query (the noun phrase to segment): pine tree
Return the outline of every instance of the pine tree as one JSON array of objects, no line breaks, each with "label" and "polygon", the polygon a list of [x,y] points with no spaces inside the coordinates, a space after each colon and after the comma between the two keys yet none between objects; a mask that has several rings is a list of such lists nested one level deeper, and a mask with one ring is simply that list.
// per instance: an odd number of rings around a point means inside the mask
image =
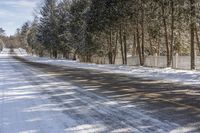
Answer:
[{"label": "pine tree", "polygon": [[89,36],[89,34],[87,32],[86,18],[86,14],[90,3],[88,0],[73,0],[70,9],[70,16],[71,14],[70,21],[70,25],[71,41],[73,49],[74,59],[76,59],[76,56],[78,52],[83,55],[86,55],[87,57],[87,61],[89,61],[90,55],[89,56],[90,50],[90,46],[88,44],[90,43],[88,39],[90,39]]},{"label": "pine tree", "polygon": [[2,28],[0,28],[0,37],[3,36],[5,36],[5,30]]},{"label": "pine tree", "polygon": [[57,9],[56,0],[45,0],[44,2],[44,6],[42,8],[40,12],[41,12],[40,22],[38,28],[38,36],[40,41],[44,46],[45,47],[50,51],[50,56],[56,58],[57,58],[58,46],[59,42],[58,31],[58,24],[57,17],[55,16],[59,15],[57,13]]},{"label": "pine tree", "polygon": [[58,28],[59,44],[59,50],[62,51],[64,59],[65,58],[69,58],[69,55],[73,49],[73,44],[71,40],[70,25],[70,16],[71,18],[70,12],[70,8],[71,2],[67,0],[64,0],[58,4],[58,11],[59,15],[57,15],[58,23],[59,27]]}]

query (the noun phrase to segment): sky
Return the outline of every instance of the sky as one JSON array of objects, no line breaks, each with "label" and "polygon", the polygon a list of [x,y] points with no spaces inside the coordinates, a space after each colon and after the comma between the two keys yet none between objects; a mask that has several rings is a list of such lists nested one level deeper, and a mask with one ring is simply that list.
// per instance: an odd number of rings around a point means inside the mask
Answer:
[{"label": "sky", "polygon": [[0,27],[1,27],[6,31],[6,35],[13,35],[16,33],[16,29],[21,27],[25,21],[26,22],[28,20],[33,20],[33,12],[34,10],[42,0],[0,0]]}]

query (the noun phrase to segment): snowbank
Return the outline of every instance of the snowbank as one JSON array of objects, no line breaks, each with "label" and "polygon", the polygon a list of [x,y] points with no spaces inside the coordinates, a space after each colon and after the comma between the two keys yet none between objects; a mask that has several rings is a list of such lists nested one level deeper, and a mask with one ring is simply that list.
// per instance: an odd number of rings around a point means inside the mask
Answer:
[{"label": "snowbank", "polygon": [[200,73],[199,71],[181,70],[176,70],[168,68],[163,69],[157,68],[138,67],[134,66],[111,65],[103,65],[88,63],[81,63],[76,61],[66,60],[59,60],[51,59],[46,57],[42,58],[34,56],[31,56],[27,55],[26,51],[22,49],[16,49],[14,50],[17,55],[21,56],[26,59],[30,61],[43,63],[48,64],[56,65],[64,67],[71,67],[87,69],[93,69],[103,71],[109,73],[115,73],[126,74],[130,76],[138,77],[147,78],[155,80],[162,80],[168,82],[176,82],[185,84],[198,85],[200,84]]}]

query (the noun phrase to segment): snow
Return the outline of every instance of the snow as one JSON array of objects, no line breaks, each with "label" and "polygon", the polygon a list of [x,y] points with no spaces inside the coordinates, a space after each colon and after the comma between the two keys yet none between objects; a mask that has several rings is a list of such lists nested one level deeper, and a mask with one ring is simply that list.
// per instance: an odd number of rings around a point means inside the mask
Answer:
[{"label": "snow", "polygon": [[[36,133],[40,132],[45,133],[87,133],[106,132],[121,133],[125,132],[144,133],[148,132],[163,133],[169,132],[170,133],[183,133],[196,131],[197,125],[188,125],[183,127],[180,125],[171,121],[157,119],[145,113],[146,112],[133,103],[127,100],[123,100],[109,99],[108,97],[102,96],[85,89],[83,89],[67,81],[60,80],[48,73],[43,72],[36,68],[27,66],[24,64],[10,57],[10,49],[4,49],[0,55],[0,129],[0,133]],[[117,73],[128,74],[131,76],[146,77],[156,79],[162,78],[166,79],[177,73],[182,73],[189,80],[188,74],[198,76],[198,72],[186,71],[179,71],[168,69],[156,69],[140,67],[121,66],[109,65],[102,65],[82,63],[66,60],[55,60],[47,58],[41,58],[27,55],[26,51],[22,49],[15,49],[16,54],[28,60],[43,63],[57,65],[63,67],[73,67],[87,69],[93,69],[103,71],[106,73]],[[174,79],[182,81],[184,79],[180,79],[177,75]],[[184,80],[188,83],[194,83],[194,77],[192,81]],[[157,76],[154,75],[156,72]]]},{"label": "snow", "polygon": [[[49,74],[41,71],[35,68],[29,67],[22,63],[10,57],[8,53],[10,49],[5,49],[0,55],[0,122],[0,133],[39,133],[37,132],[46,133],[82,133],[111,132],[115,133],[128,132],[142,133],[154,131],[158,133],[162,133],[171,131],[180,127],[178,124],[171,122],[161,121],[145,114],[142,110],[131,104],[123,103],[126,101],[113,101],[105,97],[100,96],[96,94],[73,85],[69,82],[60,80],[53,77]],[[40,59],[35,57],[25,57],[31,59]],[[48,59],[46,63],[54,63],[49,60]],[[148,121],[150,123],[144,123],[144,121]]]},{"label": "snow", "polygon": [[[66,120],[63,119],[66,118],[62,113],[54,111],[55,110],[55,106],[47,100],[47,96],[42,96],[38,91],[38,87],[27,81],[27,77],[23,75],[20,71],[14,69],[10,63],[14,63],[14,60],[7,58],[6,59],[1,57],[0,68],[1,66],[0,75],[0,131],[2,133],[27,133],[46,132],[50,133],[61,132],[61,130],[65,128],[61,123]],[[25,67],[20,66],[23,68]],[[51,128],[51,130],[48,129]]]},{"label": "snow", "polygon": [[131,76],[138,77],[146,78],[154,80],[161,80],[164,82],[173,82],[177,83],[195,85],[199,85],[200,83],[200,73],[199,71],[181,70],[177,70],[169,68],[162,69],[158,68],[154,68],[142,67],[135,66],[115,65],[102,65],[90,63],[81,63],[77,61],[75,61],[60,59],[57,60],[48,58],[47,57],[39,58],[41,57],[27,55],[26,51],[22,49],[16,49],[14,50],[17,55],[22,56],[26,59],[30,61],[38,62],[48,64],[56,65],[64,67],[71,67],[87,69],[93,69],[103,71],[109,73],[127,74],[127,75]]}]

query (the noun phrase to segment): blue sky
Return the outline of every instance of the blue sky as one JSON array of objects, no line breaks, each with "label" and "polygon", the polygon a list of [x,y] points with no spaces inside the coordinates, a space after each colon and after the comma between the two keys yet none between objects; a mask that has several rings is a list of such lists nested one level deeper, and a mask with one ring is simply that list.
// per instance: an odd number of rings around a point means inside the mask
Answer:
[{"label": "blue sky", "polygon": [[7,35],[11,35],[15,34],[17,28],[21,27],[23,23],[27,21],[28,20],[32,20],[33,18],[33,11],[42,0],[0,0],[0,27],[1,27],[5,30]]}]

